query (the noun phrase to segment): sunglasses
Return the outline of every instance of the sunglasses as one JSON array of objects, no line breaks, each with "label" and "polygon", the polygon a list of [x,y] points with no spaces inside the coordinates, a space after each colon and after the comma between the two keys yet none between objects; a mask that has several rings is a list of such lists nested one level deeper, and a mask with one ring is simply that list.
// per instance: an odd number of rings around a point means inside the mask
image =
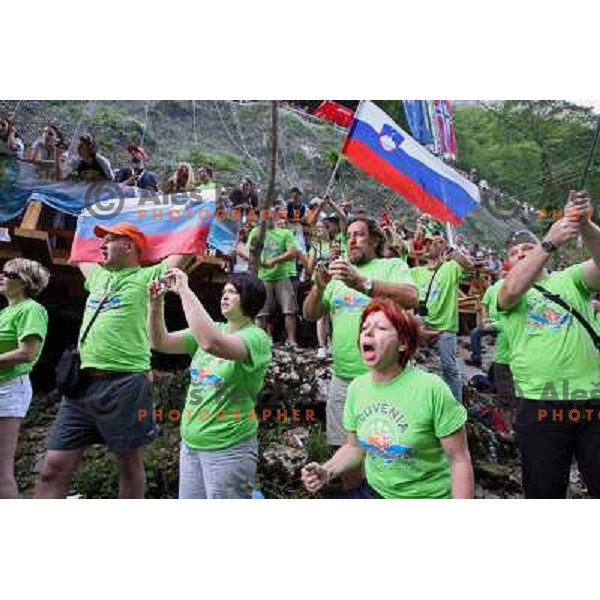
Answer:
[{"label": "sunglasses", "polygon": [[8,271],[3,270],[1,273],[3,277],[8,278],[6,279],[19,280],[20,276],[16,273]]}]

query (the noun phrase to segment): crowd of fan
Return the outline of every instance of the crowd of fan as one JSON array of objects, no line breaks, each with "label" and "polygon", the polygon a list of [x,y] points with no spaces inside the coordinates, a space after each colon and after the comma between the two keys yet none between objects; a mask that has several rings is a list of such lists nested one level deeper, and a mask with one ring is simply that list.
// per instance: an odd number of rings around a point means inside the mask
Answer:
[{"label": "crowd of fan", "polygon": [[[507,242],[505,257],[469,243],[460,235],[447,237],[441,225],[423,214],[412,223],[389,204],[376,214],[348,199],[316,198],[307,203],[296,186],[266,214],[264,239],[254,217],[262,197],[246,176],[237,188],[219,198],[224,207],[242,209],[245,217],[232,253],[229,278],[220,299],[223,322],[214,322],[193,289],[184,270],[191,256],[171,255],[155,266],[141,266],[148,242],[142,230],[128,223],[96,227],[95,234],[102,239],[102,263],[79,263],[88,295],[80,336],[78,380],[61,386],[64,396],[50,436],[36,497],[64,497],[87,445],[104,442],[120,460],[120,497],[141,498],[145,491],[143,448],[155,436],[150,351],[191,356],[191,381],[181,418],[180,498],[248,498],[254,485],[258,450],[255,402],[271,360],[271,319],[279,309],[284,316],[287,349],[297,351],[297,315],[316,323],[320,360],[332,355],[332,376],[326,406],[326,437],[335,452],[327,463],[306,465],[301,475],[307,490],[314,493],[338,477],[346,498],[473,498],[474,480],[465,430],[461,365],[457,355],[460,284],[466,278],[483,273],[491,283],[482,300],[482,317],[471,337],[474,364],[481,363],[481,336],[493,330],[497,337],[492,371],[506,403],[521,402],[516,424],[523,469],[523,485],[527,497],[565,497],[573,455],[592,496],[600,497],[600,414],[594,414],[594,381],[600,381],[598,323],[591,300],[600,289],[600,229],[586,218],[556,220],[542,242],[526,230],[515,233]],[[9,304],[0,314],[0,497],[17,497],[13,468],[18,430],[32,397],[28,374],[40,355],[46,335],[48,315],[34,297],[47,286],[51,274],[37,262],[19,258],[6,262],[0,275],[0,290]],[[212,183],[212,168],[181,163],[162,186],[144,167],[145,149],[130,144],[131,164],[114,173],[108,160],[97,152],[95,140],[87,134],[79,139],[78,155],[70,171],[82,179],[103,178],[166,193],[187,192]],[[66,151],[59,130],[47,125],[28,157],[61,178],[68,175]],[[550,274],[546,266],[554,251],[580,235],[591,259]],[[169,332],[164,321],[164,294],[178,295],[188,328]],[[440,357],[442,378],[415,365],[419,344],[429,345]],[[9,121],[0,122],[1,150],[22,157],[25,151]],[[581,192],[571,194],[564,213],[582,216],[592,208],[588,194]],[[581,415],[577,423],[545,418],[560,402]],[[574,399],[561,384],[566,378],[581,394]],[[259,266],[255,276],[247,267],[255,255]],[[300,283],[309,290],[300,303]]]}]

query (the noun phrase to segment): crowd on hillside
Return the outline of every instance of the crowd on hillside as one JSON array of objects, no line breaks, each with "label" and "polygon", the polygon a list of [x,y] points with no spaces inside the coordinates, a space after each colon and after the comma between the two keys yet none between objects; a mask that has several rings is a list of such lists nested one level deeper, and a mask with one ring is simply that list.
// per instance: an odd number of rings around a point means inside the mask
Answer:
[{"label": "crowd on hillside", "polygon": [[[481,364],[481,336],[494,334],[495,350],[491,373],[501,403],[519,405],[515,427],[521,455],[525,496],[533,498],[565,497],[574,456],[590,494],[600,498],[600,418],[594,381],[600,381],[600,323],[596,318],[594,298],[600,291],[600,228],[586,218],[564,218],[554,223],[542,241],[526,230],[514,232],[501,254],[447,233],[444,226],[423,214],[412,223],[389,204],[377,212],[350,199],[316,198],[307,202],[296,186],[268,213],[264,239],[253,215],[263,199],[252,180],[245,176],[238,187],[221,196],[223,205],[243,209],[245,216],[231,259],[230,274],[221,294],[222,321],[213,320],[190,284],[185,268],[192,256],[170,255],[157,265],[141,266],[148,242],[143,230],[127,222],[94,228],[101,241],[102,262],[79,264],[88,294],[76,353],[67,351],[59,362],[57,384],[64,397],[49,437],[35,497],[65,497],[86,447],[100,442],[116,453],[120,464],[120,498],[142,498],[145,490],[144,448],[156,435],[150,351],[189,355],[191,382],[181,415],[179,498],[249,498],[254,486],[258,456],[256,400],[272,358],[272,318],[278,310],[283,314],[286,349],[296,353],[298,316],[317,324],[318,359],[331,362],[331,378],[326,407],[326,434],[334,454],[326,463],[305,465],[301,476],[307,490],[314,493],[338,478],[345,498],[472,498],[474,479],[465,427],[462,366],[457,354],[460,286],[468,278],[485,276],[487,283],[477,326],[471,333],[472,364]],[[9,303],[0,313],[0,497],[18,497],[13,470],[18,431],[33,396],[28,376],[43,350],[48,324],[47,310],[35,299],[53,275],[36,261],[16,257],[6,262],[0,274],[0,292]],[[172,177],[161,183],[143,167],[148,154],[139,145],[129,145],[131,163],[114,172],[108,160],[98,153],[93,136],[83,135],[71,173],[85,179],[103,178],[174,194],[212,183],[212,167],[179,163]],[[60,131],[49,125],[29,151],[29,158],[63,178],[66,164]],[[589,260],[552,273],[546,268],[555,251],[581,235]],[[169,332],[164,319],[164,296],[177,295],[188,327]],[[427,345],[440,356],[442,378],[419,367],[414,360],[420,345]],[[17,134],[7,121],[0,124],[0,152],[25,156]],[[584,191],[569,196],[564,214],[586,215],[592,204]],[[254,255],[259,263],[256,275],[247,267]],[[303,298],[298,292],[302,281],[309,290]]]}]

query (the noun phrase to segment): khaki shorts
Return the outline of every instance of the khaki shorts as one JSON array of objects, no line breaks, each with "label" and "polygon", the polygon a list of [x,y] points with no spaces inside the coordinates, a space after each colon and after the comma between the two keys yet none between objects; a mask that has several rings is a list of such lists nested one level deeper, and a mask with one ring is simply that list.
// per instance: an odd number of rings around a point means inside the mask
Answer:
[{"label": "khaki shorts", "polygon": [[343,427],[343,415],[348,387],[352,380],[339,378],[334,374],[332,374],[326,408],[326,435],[328,444],[335,446],[341,446],[344,442],[347,433]]},{"label": "khaki shorts", "polygon": [[294,289],[290,279],[286,278],[278,281],[268,281],[264,282],[267,294],[266,302],[257,316],[260,317],[273,315],[276,310],[277,304],[281,307],[281,311],[285,315],[297,313],[297,303]]}]

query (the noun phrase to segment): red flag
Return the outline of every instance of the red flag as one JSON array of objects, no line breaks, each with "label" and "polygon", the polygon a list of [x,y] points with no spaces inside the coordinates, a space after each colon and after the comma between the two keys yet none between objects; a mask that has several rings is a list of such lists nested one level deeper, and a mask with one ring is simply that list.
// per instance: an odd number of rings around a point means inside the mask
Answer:
[{"label": "red flag", "polygon": [[350,109],[336,102],[328,100],[324,100],[318,108],[313,113],[314,115],[326,120],[333,122],[342,127],[349,127],[354,117],[354,112]]}]

